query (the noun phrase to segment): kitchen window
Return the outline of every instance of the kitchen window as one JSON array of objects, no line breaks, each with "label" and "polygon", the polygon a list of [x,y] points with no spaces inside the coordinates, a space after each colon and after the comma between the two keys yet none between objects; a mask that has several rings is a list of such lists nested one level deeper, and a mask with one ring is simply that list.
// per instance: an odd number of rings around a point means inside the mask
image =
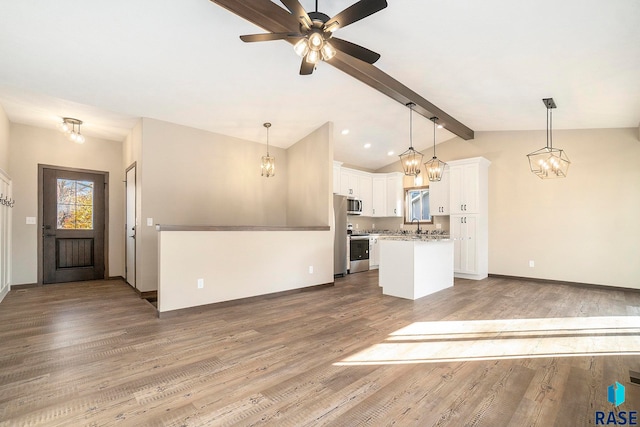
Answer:
[{"label": "kitchen window", "polygon": [[411,188],[407,188],[405,194],[405,223],[410,224],[412,220],[416,219],[421,223],[433,223],[430,213],[429,200],[429,187],[413,187]]}]

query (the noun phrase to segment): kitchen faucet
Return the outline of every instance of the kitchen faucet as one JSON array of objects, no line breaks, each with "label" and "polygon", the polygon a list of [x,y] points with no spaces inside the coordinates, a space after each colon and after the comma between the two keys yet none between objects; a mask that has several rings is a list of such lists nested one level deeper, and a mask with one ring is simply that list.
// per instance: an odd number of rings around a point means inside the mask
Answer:
[{"label": "kitchen faucet", "polygon": [[419,234],[421,234],[420,225],[420,223],[418,219],[414,217],[411,221],[411,224],[413,224],[413,221],[417,221],[417,229],[416,233]]}]

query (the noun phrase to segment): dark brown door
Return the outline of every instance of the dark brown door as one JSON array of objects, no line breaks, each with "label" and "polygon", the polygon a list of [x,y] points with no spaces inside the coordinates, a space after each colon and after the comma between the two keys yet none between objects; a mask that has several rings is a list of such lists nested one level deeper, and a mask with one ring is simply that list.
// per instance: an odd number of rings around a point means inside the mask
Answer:
[{"label": "dark brown door", "polygon": [[43,284],[100,279],[104,279],[105,266],[104,258],[105,218],[105,176],[101,174],[43,168],[43,216],[42,220],[43,256]]}]

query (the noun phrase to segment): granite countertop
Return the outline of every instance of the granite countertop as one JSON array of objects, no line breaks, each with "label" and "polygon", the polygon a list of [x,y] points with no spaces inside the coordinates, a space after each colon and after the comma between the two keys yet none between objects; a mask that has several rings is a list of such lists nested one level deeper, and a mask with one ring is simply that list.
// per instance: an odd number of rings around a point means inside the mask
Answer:
[{"label": "granite countertop", "polygon": [[380,239],[390,240],[411,241],[447,241],[452,240],[449,235],[441,235],[419,234],[397,234],[393,235],[380,235]]}]

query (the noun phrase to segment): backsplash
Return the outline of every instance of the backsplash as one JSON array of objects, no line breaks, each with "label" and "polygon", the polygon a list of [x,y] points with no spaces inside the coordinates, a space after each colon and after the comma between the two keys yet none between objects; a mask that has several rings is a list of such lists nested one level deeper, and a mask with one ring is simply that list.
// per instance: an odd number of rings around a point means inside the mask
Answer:
[{"label": "backsplash", "polygon": [[[396,231],[405,230],[414,231],[418,228],[415,223],[413,225],[405,224],[403,218],[393,217],[370,217],[356,216],[349,215],[347,218],[347,222],[353,225],[354,232],[359,231],[376,231],[381,230]],[[449,232],[449,216],[434,216],[434,224],[421,224],[420,226],[421,230],[428,231],[437,229]],[[439,224],[441,228],[437,228],[438,224]]]}]

